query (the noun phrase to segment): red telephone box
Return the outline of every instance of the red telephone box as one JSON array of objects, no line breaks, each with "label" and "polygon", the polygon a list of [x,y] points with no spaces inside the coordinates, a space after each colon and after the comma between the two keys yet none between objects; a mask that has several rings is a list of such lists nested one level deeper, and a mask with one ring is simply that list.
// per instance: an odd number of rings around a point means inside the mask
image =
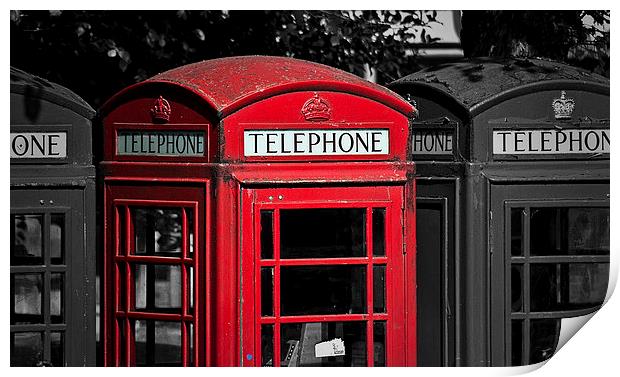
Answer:
[{"label": "red telephone box", "polygon": [[121,91],[102,108],[104,151],[103,161],[105,217],[103,335],[105,365],[112,366],[166,365],[199,366],[412,366],[416,364],[415,244],[415,205],[414,164],[407,161],[410,127],[415,108],[389,90],[333,68],[294,59],[270,57],[239,57],[205,61],[171,70]]}]

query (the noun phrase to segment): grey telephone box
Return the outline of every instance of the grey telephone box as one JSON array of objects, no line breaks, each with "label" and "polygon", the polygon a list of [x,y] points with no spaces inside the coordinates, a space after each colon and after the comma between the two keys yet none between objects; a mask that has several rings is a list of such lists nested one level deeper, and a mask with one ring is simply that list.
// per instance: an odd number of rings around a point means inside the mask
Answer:
[{"label": "grey telephone box", "polygon": [[95,366],[95,270],[96,266],[95,239],[95,170],[92,159],[91,121],[96,113],[88,104],[68,89],[11,67],[10,76],[10,236],[11,240],[10,263],[10,338],[11,366]]}]

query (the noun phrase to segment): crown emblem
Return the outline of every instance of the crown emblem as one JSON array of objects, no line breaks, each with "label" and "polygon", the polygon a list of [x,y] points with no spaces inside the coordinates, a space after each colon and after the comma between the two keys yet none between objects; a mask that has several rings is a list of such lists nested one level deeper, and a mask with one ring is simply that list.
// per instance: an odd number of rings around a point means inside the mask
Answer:
[{"label": "crown emblem", "polygon": [[155,101],[150,111],[153,121],[153,123],[165,123],[169,121],[171,112],[171,107],[168,101],[161,96],[155,100]]},{"label": "crown emblem", "polygon": [[553,100],[552,105],[555,115],[555,119],[570,119],[575,106],[575,101],[571,98],[566,98],[566,92],[561,90],[561,97]]},{"label": "crown emblem", "polygon": [[302,107],[301,112],[306,120],[311,121],[325,121],[330,119],[331,115],[331,108],[329,102],[319,97],[318,93],[314,93],[313,97],[304,103]]}]

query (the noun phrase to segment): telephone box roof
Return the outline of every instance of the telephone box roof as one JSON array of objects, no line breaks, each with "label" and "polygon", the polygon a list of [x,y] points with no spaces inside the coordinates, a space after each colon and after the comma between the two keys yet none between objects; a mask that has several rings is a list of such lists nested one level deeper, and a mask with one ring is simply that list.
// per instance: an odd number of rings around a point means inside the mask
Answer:
[{"label": "telephone box roof", "polygon": [[[531,90],[558,89],[556,88],[577,89],[589,88],[597,91],[609,93],[609,79],[586,70],[555,61],[538,58],[519,59],[515,58],[504,59],[482,58],[475,58],[462,61],[443,64],[426,68],[395,81],[388,86],[392,88],[416,87],[434,92],[452,99],[469,112],[472,116],[497,103]],[[413,88],[411,95],[415,95]]]},{"label": "telephone box roof", "polygon": [[159,74],[147,80],[129,87],[115,96],[104,105],[103,109],[107,109],[114,100],[137,88],[155,84],[170,84],[187,89],[205,100],[217,113],[219,117],[224,117],[243,107],[266,98],[287,92],[315,90],[335,91],[351,93],[372,99],[408,116],[413,116],[416,110],[397,94],[381,86],[340,70],[320,64],[291,58],[266,56],[242,56],[208,60],[179,67]]},{"label": "telephone box roof", "polygon": [[10,67],[10,92],[32,97],[43,99],[69,109],[79,114],[88,119],[92,119],[96,112],[91,106],[75,93],[68,89],[58,84],[50,82],[44,79],[23,71],[14,67]]}]

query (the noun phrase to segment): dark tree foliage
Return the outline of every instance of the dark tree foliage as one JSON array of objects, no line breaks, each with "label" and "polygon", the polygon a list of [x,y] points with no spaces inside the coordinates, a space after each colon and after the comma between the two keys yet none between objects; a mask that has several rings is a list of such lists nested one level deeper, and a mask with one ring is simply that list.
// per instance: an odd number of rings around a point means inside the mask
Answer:
[{"label": "dark tree foliage", "polygon": [[610,35],[609,31],[610,11],[598,10],[567,10],[565,11],[463,11],[462,20],[461,43],[466,57],[488,56],[493,57],[544,57],[581,67],[609,77],[610,71]]},{"label": "dark tree foliage", "polygon": [[434,43],[437,39],[430,36],[427,30],[435,21],[436,11],[91,11],[11,11],[11,65],[70,88],[96,108],[116,92],[129,85],[169,69],[206,59],[239,55],[265,55],[288,56],[317,62],[336,67],[362,76],[367,67],[373,67],[382,83],[388,82],[415,70],[415,54],[414,43]]}]

